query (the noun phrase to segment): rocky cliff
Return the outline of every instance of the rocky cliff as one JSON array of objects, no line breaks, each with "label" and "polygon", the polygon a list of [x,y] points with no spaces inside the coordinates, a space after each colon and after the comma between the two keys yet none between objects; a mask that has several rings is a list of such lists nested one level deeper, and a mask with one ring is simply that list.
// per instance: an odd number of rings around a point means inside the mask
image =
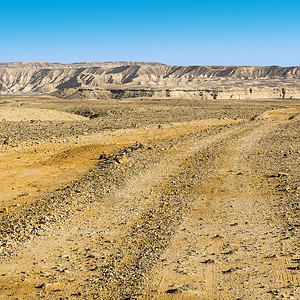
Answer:
[{"label": "rocky cliff", "polygon": [[300,67],[282,67],[276,66],[262,67],[212,66],[172,66],[156,63],[122,62],[64,64],[54,63],[28,62],[24,63],[0,63],[0,94],[25,94],[54,92],[60,96],[85,98],[90,97],[100,98],[105,97],[112,98],[141,96],[162,95],[166,97],[180,97],[184,94],[190,97],[206,97],[214,99],[226,97],[237,98],[259,97],[268,98],[299,97],[300,77]]}]

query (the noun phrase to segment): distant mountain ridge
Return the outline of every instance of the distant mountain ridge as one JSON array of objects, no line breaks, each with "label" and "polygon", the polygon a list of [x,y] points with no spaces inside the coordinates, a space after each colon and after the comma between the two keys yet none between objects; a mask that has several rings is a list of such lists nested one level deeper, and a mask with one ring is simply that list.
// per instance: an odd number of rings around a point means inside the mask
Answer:
[{"label": "distant mountain ridge", "polygon": [[151,62],[145,62],[123,61],[111,61],[109,62],[79,62],[67,64],[60,63],[42,62],[16,62],[0,63],[0,68],[26,68],[43,69],[68,68],[76,68],[99,67],[110,67],[108,68],[128,65],[141,65],[139,66],[146,65],[154,66],[159,65],[165,65],[161,63]]},{"label": "distant mountain ridge", "polygon": [[195,89],[209,87],[233,87],[245,85],[248,86],[261,86],[278,87],[287,86],[300,87],[300,67],[286,67],[272,66],[266,67],[244,66],[171,66],[159,63],[135,62],[95,62],[67,64],[40,62],[16,62],[14,63],[0,63],[0,94],[20,94],[43,93],[54,92],[66,89],[89,88],[135,87],[144,88],[193,88]]}]

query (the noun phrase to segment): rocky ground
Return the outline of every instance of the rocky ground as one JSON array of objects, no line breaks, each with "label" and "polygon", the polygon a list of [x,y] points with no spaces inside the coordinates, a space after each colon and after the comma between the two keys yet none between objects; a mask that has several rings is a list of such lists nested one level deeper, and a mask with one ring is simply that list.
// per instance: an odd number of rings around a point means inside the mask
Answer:
[{"label": "rocky ground", "polygon": [[[33,98],[2,98],[2,106],[47,109],[82,115],[89,119],[80,121],[52,121],[0,122],[1,162],[0,204],[1,208],[0,285],[0,299],[236,299],[270,299],[275,298],[296,299],[300,298],[299,207],[299,152],[299,104],[296,100],[234,101],[140,101],[70,101],[37,97]],[[283,113],[277,109],[295,107]]]},{"label": "rocky ground", "polygon": [[15,143],[24,142],[33,144],[37,142],[55,142],[82,135],[97,133],[103,130],[113,130],[127,128],[135,128],[150,125],[166,124],[174,122],[188,122],[196,120],[209,119],[251,119],[267,110],[286,107],[286,105],[291,106],[299,104],[297,100],[230,100],[207,101],[201,100],[180,100],[150,99],[146,100],[140,99],[131,99],[110,101],[98,100],[70,100],[58,99],[47,96],[0,96],[0,111],[6,107],[11,109],[16,108],[36,109],[41,110],[54,110],[83,116],[88,118],[87,122],[82,121],[58,120],[54,118],[50,121],[44,118],[40,113],[38,118],[28,116],[27,121],[19,122],[0,122],[0,143],[3,143],[5,139],[9,138]]}]

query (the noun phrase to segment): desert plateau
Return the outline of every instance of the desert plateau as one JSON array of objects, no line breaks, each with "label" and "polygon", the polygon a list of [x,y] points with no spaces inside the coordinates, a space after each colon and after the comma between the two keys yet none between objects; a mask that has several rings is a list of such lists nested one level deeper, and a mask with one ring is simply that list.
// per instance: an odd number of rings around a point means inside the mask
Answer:
[{"label": "desert plateau", "polygon": [[250,299],[300,299],[300,198],[300,67],[267,67],[173,66],[157,63],[119,62],[62,64],[60,63],[0,63],[0,299]]}]

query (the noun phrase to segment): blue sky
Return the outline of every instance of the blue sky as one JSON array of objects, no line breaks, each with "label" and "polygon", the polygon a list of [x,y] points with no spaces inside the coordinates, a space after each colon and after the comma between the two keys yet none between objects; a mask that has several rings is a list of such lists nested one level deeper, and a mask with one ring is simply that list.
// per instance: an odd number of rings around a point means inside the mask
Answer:
[{"label": "blue sky", "polygon": [[300,1],[271,1],[267,0],[239,1],[162,1],[118,1],[70,0],[64,1],[15,1],[11,0],[0,3],[0,61],[45,61],[66,63],[88,61],[111,61],[118,60],[153,61],[176,65],[276,65],[289,66],[300,65]]}]

